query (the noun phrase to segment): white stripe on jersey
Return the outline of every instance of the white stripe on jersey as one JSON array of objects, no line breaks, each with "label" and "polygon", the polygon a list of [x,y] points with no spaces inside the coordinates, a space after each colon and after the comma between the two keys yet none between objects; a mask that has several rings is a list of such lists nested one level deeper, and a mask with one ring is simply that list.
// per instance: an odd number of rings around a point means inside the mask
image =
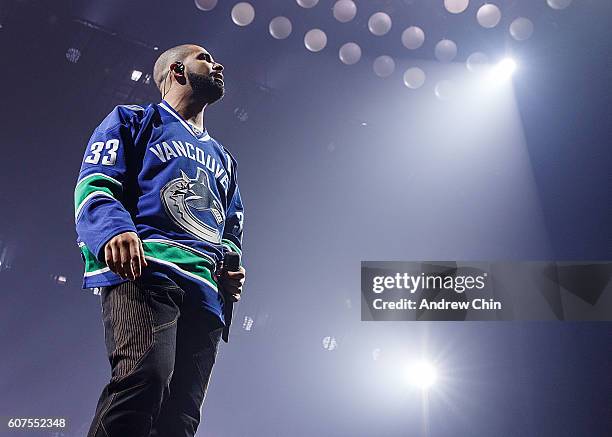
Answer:
[{"label": "white stripe on jersey", "polygon": [[87,202],[93,197],[98,196],[106,196],[116,200],[112,195],[106,192],[102,191],[95,191],[86,196],[86,197],[80,204],[75,212],[75,222],[77,222],[79,217],[79,214],[82,209]]},{"label": "white stripe on jersey", "polygon": [[212,264],[216,266],[216,263],[212,257],[204,253],[186,245],[184,245],[175,241],[163,239],[144,239],[143,242],[153,242],[162,243],[179,247],[185,250],[190,251],[198,255],[208,259]]},{"label": "white stripe on jersey", "polygon": [[78,187],[79,184],[84,181],[92,177],[97,176],[102,177],[109,180],[114,183],[122,187],[122,184],[117,180],[106,174],[102,173],[93,173],[83,177],[82,179],[78,180],[76,186]]}]

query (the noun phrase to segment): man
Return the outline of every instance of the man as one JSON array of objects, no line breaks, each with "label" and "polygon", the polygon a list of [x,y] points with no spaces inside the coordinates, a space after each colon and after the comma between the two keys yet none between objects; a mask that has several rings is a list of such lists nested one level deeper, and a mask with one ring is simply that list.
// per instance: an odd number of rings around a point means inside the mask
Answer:
[{"label": "man", "polygon": [[182,45],[167,50],[157,60],[154,67],[154,79],[162,94],[162,102],[143,107],[133,105],[117,106],[95,130],[86,149],[75,191],[75,219],[79,245],[85,265],[83,288],[101,287],[101,302],[106,346],[113,375],[101,393],[88,437],[193,436],[200,422],[200,410],[205,397],[221,334],[226,342],[229,323],[224,314],[231,304],[239,300],[245,276],[245,268],[230,272],[223,268],[223,257],[228,251],[242,253],[243,206],[237,182],[236,161],[228,151],[210,136],[205,127],[204,110],[222,97],[224,92],[223,68],[204,48],[194,45]]}]

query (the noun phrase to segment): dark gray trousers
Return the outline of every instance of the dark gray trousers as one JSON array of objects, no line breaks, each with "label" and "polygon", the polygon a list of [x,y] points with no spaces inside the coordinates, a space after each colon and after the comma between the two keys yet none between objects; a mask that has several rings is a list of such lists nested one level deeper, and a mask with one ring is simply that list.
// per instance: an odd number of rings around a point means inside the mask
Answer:
[{"label": "dark gray trousers", "polygon": [[101,291],[101,301],[106,347],[112,372],[110,380],[101,393],[89,432],[87,437],[193,437],[200,422],[200,412],[207,390],[223,327],[218,319],[195,302],[180,288],[172,284],[145,285],[137,280],[125,282],[113,287],[103,287]]}]

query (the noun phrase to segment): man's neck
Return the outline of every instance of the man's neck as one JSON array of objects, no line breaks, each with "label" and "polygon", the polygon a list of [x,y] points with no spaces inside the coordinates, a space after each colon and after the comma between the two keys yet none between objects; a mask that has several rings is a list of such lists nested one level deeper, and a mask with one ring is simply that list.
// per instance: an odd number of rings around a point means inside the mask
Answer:
[{"label": "man's neck", "polygon": [[167,96],[165,99],[168,104],[185,120],[190,124],[194,126],[202,132],[205,130],[204,113],[207,105],[206,103],[196,102],[187,96]]}]

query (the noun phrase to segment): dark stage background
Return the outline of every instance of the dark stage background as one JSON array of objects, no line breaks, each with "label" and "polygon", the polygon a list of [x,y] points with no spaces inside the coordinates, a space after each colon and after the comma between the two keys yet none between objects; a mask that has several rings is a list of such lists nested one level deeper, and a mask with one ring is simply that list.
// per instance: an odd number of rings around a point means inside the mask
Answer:
[{"label": "dark stage background", "polygon": [[[233,2],[220,2],[212,12],[200,12],[191,1],[3,1],[0,11],[0,52],[3,66],[0,153],[0,330],[0,417],[66,417],[69,425],[63,436],[84,435],[108,374],[98,296],[80,288],[82,268],[73,223],[73,190],[85,145],[93,129],[116,104],[158,102],[155,86],[129,80],[132,68],[149,74],[160,50],[189,41],[205,46],[225,67],[227,96],[206,111],[206,128],[237,157],[245,212],[244,262],[248,277],[230,344],[222,344],[203,412],[200,436],[419,436],[423,420],[420,397],[402,383],[397,363],[424,353],[438,360],[446,381],[429,399],[429,434],[433,436],[606,436],[612,428],[611,323],[527,322],[360,323],[360,260],[612,260],[612,150],[610,141],[612,58],[610,22],[612,6],[608,1],[576,1],[565,11],[551,11],[543,2],[499,1],[500,6],[530,14],[536,26],[534,37],[524,45],[510,47],[523,62],[513,81],[516,101],[505,99],[471,114],[469,129],[454,123],[458,108],[435,100],[432,82],[413,92],[402,85],[402,67],[385,81],[372,74],[371,59],[387,50],[403,68],[415,59],[434,64],[433,44],[447,34],[459,41],[458,63],[476,49],[509,48],[500,32],[484,34],[474,26],[475,1],[468,18],[448,19],[426,0],[357,2],[362,11],[388,10],[395,18],[390,46],[368,34],[366,11],[350,26],[338,26],[329,13],[333,2],[322,0],[316,8],[304,10],[291,1],[252,1],[257,13],[252,25],[239,29],[229,18]],[[423,49],[410,54],[396,41],[414,16],[430,32]],[[338,62],[336,49],[355,35],[363,48],[363,59],[352,67]],[[306,51],[301,38],[313,26],[328,30],[328,47],[318,54]],[[294,24],[291,37],[277,42],[266,32],[270,18],[286,14]],[[66,51],[72,46],[82,51],[78,63],[67,62]],[[322,347],[325,337],[333,337],[338,347],[330,351]],[[254,320],[250,332],[240,326],[246,316]]]}]

